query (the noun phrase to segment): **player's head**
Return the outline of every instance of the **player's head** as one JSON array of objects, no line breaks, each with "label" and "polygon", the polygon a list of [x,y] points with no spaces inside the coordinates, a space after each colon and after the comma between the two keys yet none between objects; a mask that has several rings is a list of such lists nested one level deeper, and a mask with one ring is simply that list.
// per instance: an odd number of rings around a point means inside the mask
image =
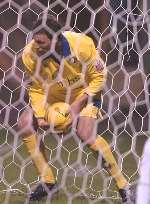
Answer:
[{"label": "player's head", "polygon": [[38,42],[40,46],[40,54],[43,54],[49,50],[50,50],[51,44],[54,40],[53,39],[55,38],[55,44],[56,42],[55,49],[56,50],[59,52],[59,50],[58,48],[60,44],[59,41],[63,26],[57,19],[57,18],[49,14],[45,14],[45,15],[40,16],[36,22],[34,23],[33,30],[33,39],[37,41],[35,42]]},{"label": "player's head", "polygon": [[46,36],[50,39],[52,39],[54,34],[60,35],[61,31],[63,27],[61,23],[59,22],[55,16],[49,14],[45,14],[47,15],[40,16],[34,24],[33,29],[33,34],[35,35],[40,33],[43,34],[48,35]]}]

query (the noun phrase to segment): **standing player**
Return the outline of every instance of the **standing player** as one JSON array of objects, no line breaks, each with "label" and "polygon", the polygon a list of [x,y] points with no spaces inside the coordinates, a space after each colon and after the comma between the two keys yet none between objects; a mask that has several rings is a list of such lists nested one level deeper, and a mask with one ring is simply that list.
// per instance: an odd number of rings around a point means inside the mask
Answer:
[{"label": "standing player", "polygon": [[[19,127],[22,132],[24,142],[41,177],[41,182],[30,196],[30,200],[39,200],[49,192],[56,187],[56,181],[43,153],[38,142],[36,131],[38,127],[50,125],[46,119],[47,110],[47,106],[51,106],[58,102],[67,102],[70,106],[70,122],[73,123],[77,118],[76,132],[78,136],[84,143],[89,145],[93,150],[101,153],[107,165],[109,171],[111,175],[115,180],[121,196],[123,203],[133,203],[133,198],[131,195],[130,189],[126,180],[122,174],[113,156],[109,146],[105,140],[100,135],[96,135],[96,125],[99,108],[99,100],[95,100],[95,98],[102,89],[102,87],[105,81],[106,70],[102,65],[101,60],[97,52],[92,39],[83,34],[81,34],[69,31],[62,32],[62,26],[54,17],[47,15],[47,18],[40,18],[36,24],[33,33],[33,39],[25,48],[22,57],[26,70],[29,74],[31,76],[32,82],[29,88],[29,93],[31,108],[22,113],[18,123]],[[66,130],[65,123],[61,129]],[[90,100],[92,96],[93,101]]]}]

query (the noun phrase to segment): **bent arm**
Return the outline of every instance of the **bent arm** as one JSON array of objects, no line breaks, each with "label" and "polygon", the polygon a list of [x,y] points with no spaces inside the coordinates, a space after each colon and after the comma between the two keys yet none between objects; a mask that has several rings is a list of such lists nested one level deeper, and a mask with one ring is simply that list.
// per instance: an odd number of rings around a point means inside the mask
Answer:
[{"label": "bent arm", "polygon": [[99,93],[102,89],[105,81],[106,79],[106,69],[103,63],[102,64],[102,60],[99,55],[98,52],[95,47],[94,43],[92,39],[86,36],[86,37],[81,38],[80,41],[76,54],[77,54],[77,58],[84,64],[86,69],[85,74],[85,81],[87,85],[87,86],[82,92],[75,102],[73,103],[73,107],[76,107],[76,110],[78,110],[78,112],[87,101],[88,100],[88,96],[93,96],[99,94]]},{"label": "bent arm", "polygon": [[36,66],[37,61],[36,48],[36,44],[34,40],[33,40],[28,44],[26,45],[23,51],[22,55],[22,59],[23,63],[25,66],[25,70],[31,75],[33,74]]},{"label": "bent arm", "polygon": [[[31,77],[32,82],[30,86],[28,88],[28,92],[29,96],[30,104],[34,112],[34,115],[38,118],[43,118],[45,115],[45,106],[46,100],[44,92],[40,79],[40,71],[37,77],[36,78],[35,74],[37,67],[37,62],[38,58],[36,54],[36,44],[34,40],[33,40],[28,44],[27,44],[23,52],[22,56],[22,60],[25,66],[25,69],[30,77]],[[41,69],[42,69],[41,65],[40,68]]]},{"label": "bent arm", "polygon": [[35,117],[38,118],[43,118],[45,117],[46,101],[46,97],[42,89],[34,87],[35,86],[30,86],[28,90],[29,97],[30,103],[31,106],[34,112]]},{"label": "bent arm", "polygon": [[83,45],[81,44],[78,48],[78,56],[82,63],[85,64],[86,69],[85,76],[85,81],[86,81],[88,85],[82,92],[92,96],[96,95],[100,90],[102,90],[104,83],[106,79],[106,68],[100,56],[99,55],[98,51],[97,51],[93,41],[91,38],[86,37],[84,41],[83,39]]},{"label": "bent arm", "polygon": [[87,71],[88,85],[84,90],[84,93],[86,93],[91,96],[93,96],[100,92],[101,91],[106,80],[106,71],[105,67],[102,71],[97,71],[94,65],[92,64],[90,65],[89,66]]}]

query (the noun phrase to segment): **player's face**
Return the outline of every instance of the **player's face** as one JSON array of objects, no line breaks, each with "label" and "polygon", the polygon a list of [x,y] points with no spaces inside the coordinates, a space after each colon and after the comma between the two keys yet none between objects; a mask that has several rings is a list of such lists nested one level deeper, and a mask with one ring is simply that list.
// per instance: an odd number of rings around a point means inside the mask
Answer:
[{"label": "player's face", "polygon": [[56,39],[50,40],[48,36],[46,35],[48,34],[42,33],[38,33],[36,34],[35,34],[33,38],[37,44],[37,54],[38,56],[42,56],[43,55],[49,51],[50,51],[51,45],[53,42],[55,45],[55,51],[53,55],[51,52],[50,56],[58,63],[60,63],[62,58],[61,49],[61,44],[60,40]]},{"label": "player's face", "polygon": [[34,35],[34,39],[37,44],[37,53],[40,57],[41,56],[50,50],[51,45],[51,41],[45,33],[38,33]]}]

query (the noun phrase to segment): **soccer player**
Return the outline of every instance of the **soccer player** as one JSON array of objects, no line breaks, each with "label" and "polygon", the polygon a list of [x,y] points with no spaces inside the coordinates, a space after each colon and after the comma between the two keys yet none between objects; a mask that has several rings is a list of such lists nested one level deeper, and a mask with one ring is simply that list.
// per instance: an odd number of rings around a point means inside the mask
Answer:
[{"label": "soccer player", "polygon": [[148,161],[149,161],[150,155],[150,139],[148,139],[144,147],[143,155],[142,157],[140,169],[140,176],[137,189],[137,197],[136,204],[149,204],[150,202],[150,165]]},{"label": "soccer player", "polygon": [[[67,102],[70,106],[70,124],[77,120],[76,128],[76,132],[79,138],[93,150],[101,153],[106,163],[107,168],[111,175],[115,180],[120,194],[122,198],[123,203],[133,203],[133,198],[130,193],[130,188],[126,180],[120,170],[116,162],[108,144],[102,137],[95,132],[100,105],[100,98],[96,99],[97,94],[101,91],[106,78],[106,70],[95,47],[92,39],[84,34],[67,31],[62,32],[62,26],[54,17],[47,15],[47,17],[39,18],[33,30],[33,39],[24,49],[22,57],[26,70],[31,77],[32,81],[28,90],[31,108],[23,112],[18,122],[18,126],[22,132],[24,142],[41,177],[41,181],[35,190],[31,193],[30,198],[32,200],[38,200],[47,195],[51,190],[55,189],[56,183],[53,173],[47,161],[43,151],[40,147],[40,143],[37,136],[37,129],[38,127],[50,125],[46,119],[46,107],[58,102]],[[61,129],[65,131],[67,125],[64,124]],[[44,186],[48,187],[45,190]],[[90,100],[92,96],[93,101]]]}]

